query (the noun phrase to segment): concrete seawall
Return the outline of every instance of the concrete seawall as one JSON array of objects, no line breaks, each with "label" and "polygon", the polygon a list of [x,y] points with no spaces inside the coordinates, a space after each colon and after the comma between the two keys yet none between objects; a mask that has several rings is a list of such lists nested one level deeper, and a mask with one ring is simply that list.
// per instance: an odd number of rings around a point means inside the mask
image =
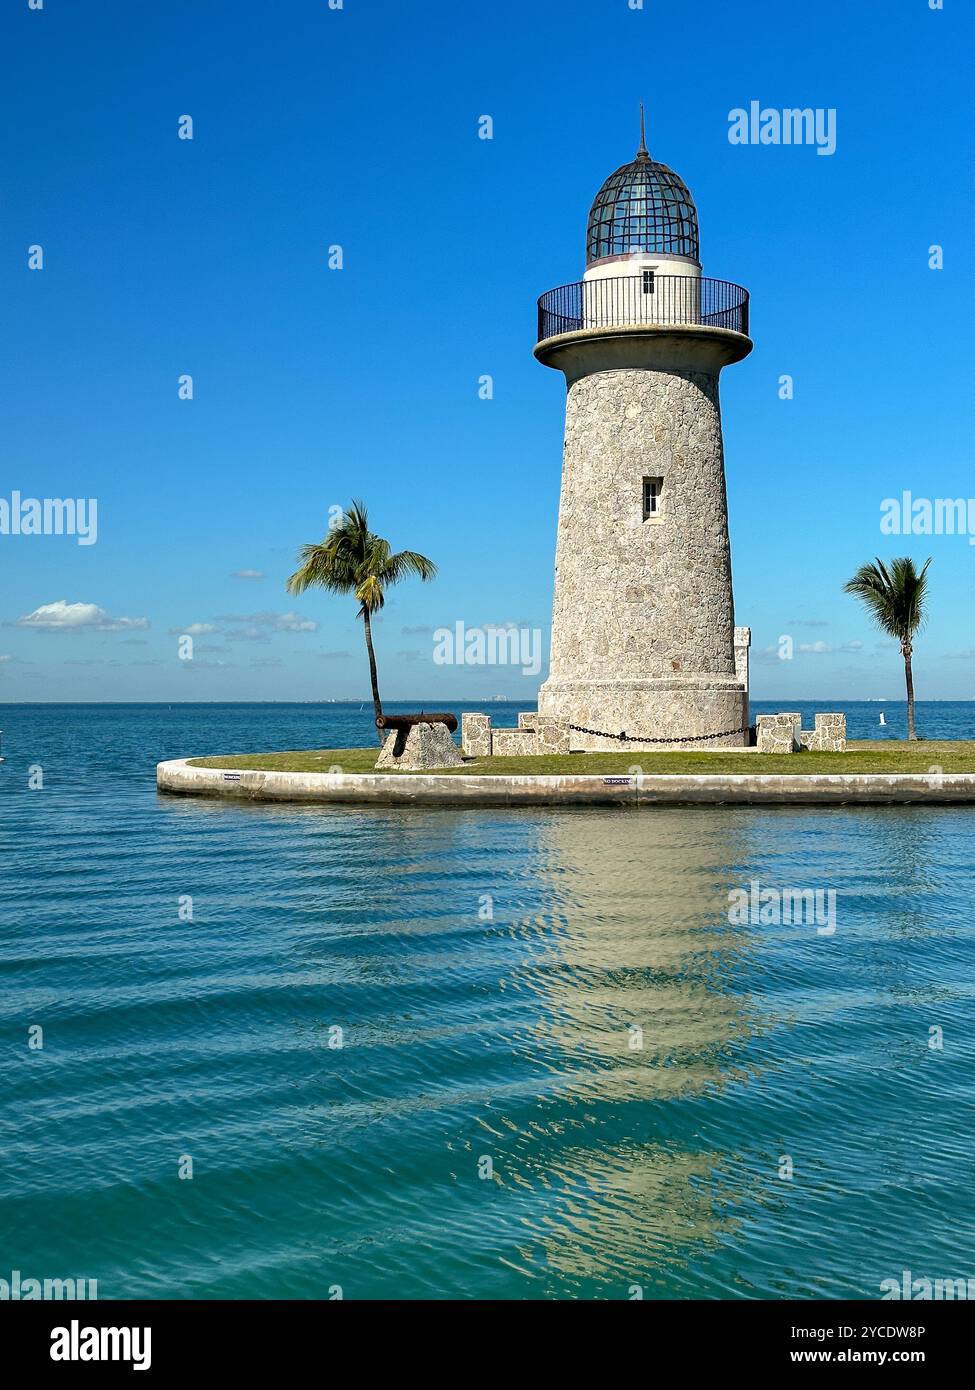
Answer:
[{"label": "concrete seawall", "polygon": [[497,776],[417,774],[370,774],[240,771],[192,767],[183,759],[157,764],[157,789],[167,793],[263,802],[466,806],[529,805],[610,805],[639,807],[702,804],[787,804],[824,805],[975,804],[975,774],[731,774],[610,776],[602,775]]}]

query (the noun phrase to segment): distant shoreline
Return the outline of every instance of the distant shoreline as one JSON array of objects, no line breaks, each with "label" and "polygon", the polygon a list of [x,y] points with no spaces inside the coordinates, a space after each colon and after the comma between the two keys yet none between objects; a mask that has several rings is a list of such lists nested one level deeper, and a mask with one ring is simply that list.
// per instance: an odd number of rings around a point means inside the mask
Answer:
[{"label": "distant shoreline", "polygon": [[[0,708],[69,707],[143,708],[148,707],[166,707],[273,706],[343,708],[372,705],[371,695],[362,699],[334,700],[229,700],[187,701],[183,700],[127,701],[64,700],[36,701],[0,701]],[[774,705],[785,712],[796,706],[817,705],[878,705],[905,706],[904,698],[888,697],[861,698],[834,696],[817,696],[802,699],[766,697],[752,699],[753,705]],[[522,699],[506,698],[502,700],[437,695],[416,699],[391,699],[383,702],[386,706],[407,705],[421,709],[454,704],[486,706],[523,705],[533,709],[537,703],[536,697]],[[975,699],[927,699],[916,701],[919,709],[931,705],[975,705]]]}]

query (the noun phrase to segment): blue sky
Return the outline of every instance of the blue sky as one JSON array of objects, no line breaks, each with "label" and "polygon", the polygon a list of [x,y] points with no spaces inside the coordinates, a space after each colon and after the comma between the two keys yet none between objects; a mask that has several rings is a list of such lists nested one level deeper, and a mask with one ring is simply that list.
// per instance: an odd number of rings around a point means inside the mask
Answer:
[{"label": "blue sky", "polygon": [[[744,284],[752,294],[754,354],[722,377],[737,620],[753,627],[753,693],[758,699],[901,696],[901,663],[841,588],[857,565],[875,554],[932,556],[932,619],[915,659],[919,698],[973,697],[975,550],[964,536],[881,536],[879,506],[886,496],[959,497],[975,494],[971,441],[973,148],[969,73],[975,23],[963,0],[895,0],[665,4],[658,0],[523,0],[459,6],[455,0],[283,0],[132,4],[130,0],[46,0],[40,12],[10,0],[0,20],[4,67],[0,283],[10,348],[1,375],[0,496],[98,498],[98,539],[0,535],[0,700],[356,699],[368,691],[361,631],[348,600],[283,592],[300,543],[321,538],[331,507],[365,496],[377,531],[438,561],[438,581],[398,588],[376,633],[387,698],[531,697],[538,682],[517,670],[434,666],[431,629],[444,624],[549,624],[565,385],[532,358],[537,294],[582,276],[588,207],[602,180],[636,150],[638,101],[647,102],[650,151],[684,177],[699,207],[705,273]],[[768,107],[836,108],[837,149],[729,144],[729,112],[756,100]],[[197,630],[193,661],[178,660],[178,634]],[[27,269],[30,245],[43,245],[44,270]],[[773,655],[781,635],[794,638],[793,660]],[[944,246],[944,270],[929,269],[928,247]],[[478,399],[481,374],[494,377],[494,400]],[[493,117],[494,140],[478,139],[478,117]],[[328,247],[342,245],[344,269],[328,269]],[[193,400],[177,398],[182,374],[193,375]],[[779,399],[781,375],[794,377],[794,400]],[[193,116],[193,141],[177,138],[184,114]]]}]

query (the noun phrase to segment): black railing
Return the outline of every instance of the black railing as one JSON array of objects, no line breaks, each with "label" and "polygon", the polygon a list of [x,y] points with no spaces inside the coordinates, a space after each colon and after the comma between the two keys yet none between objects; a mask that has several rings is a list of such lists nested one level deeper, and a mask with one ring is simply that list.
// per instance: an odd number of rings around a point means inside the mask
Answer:
[{"label": "black railing", "polygon": [[541,296],[538,302],[538,340],[590,328],[683,325],[700,325],[728,329],[747,335],[749,330],[749,293],[736,284],[708,278],[657,274],[642,270],[635,275],[577,282],[554,289]]}]

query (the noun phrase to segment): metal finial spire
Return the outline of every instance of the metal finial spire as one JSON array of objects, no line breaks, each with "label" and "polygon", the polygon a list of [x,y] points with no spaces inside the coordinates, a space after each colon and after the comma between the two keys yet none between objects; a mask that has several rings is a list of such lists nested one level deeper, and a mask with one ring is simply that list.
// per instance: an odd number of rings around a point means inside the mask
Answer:
[{"label": "metal finial spire", "polygon": [[640,106],[640,144],[637,153],[637,158],[649,158],[649,152],[647,148],[645,136],[645,112],[644,105],[641,101]]}]

